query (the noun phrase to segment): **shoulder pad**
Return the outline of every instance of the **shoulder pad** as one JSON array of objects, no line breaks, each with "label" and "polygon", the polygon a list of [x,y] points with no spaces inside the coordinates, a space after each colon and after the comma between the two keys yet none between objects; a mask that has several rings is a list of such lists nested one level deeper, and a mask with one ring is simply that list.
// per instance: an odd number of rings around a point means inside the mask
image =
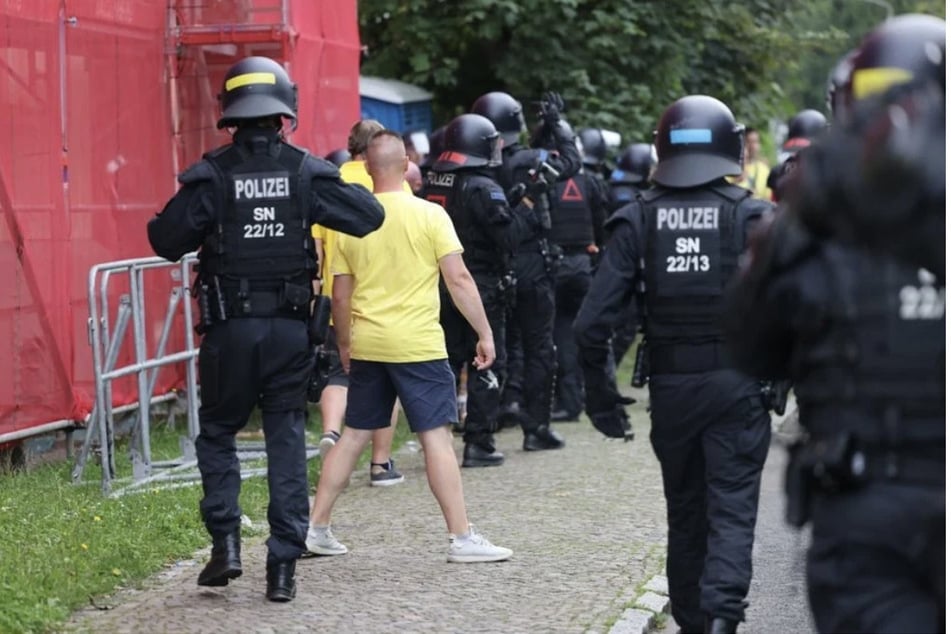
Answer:
[{"label": "shoulder pad", "polygon": [[304,173],[309,175],[310,178],[324,178],[335,179],[340,177],[340,172],[336,165],[322,158],[311,155],[308,153],[303,163],[301,168]]},{"label": "shoulder pad", "polygon": [[213,181],[217,176],[216,168],[208,161],[203,159],[190,166],[178,176],[178,180],[182,185],[204,181]]},{"label": "shoulder pad", "polygon": [[490,178],[480,175],[473,175],[464,181],[463,186],[472,191],[478,191],[481,196],[486,200],[494,204],[502,204],[507,206],[507,198],[504,191],[500,185]]},{"label": "shoulder pad", "polygon": [[711,189],[720,195],[733,202],[739,202],[746,198],[750,197],[753,193],[746,189],[730,183],[724,182],[712,185]]},{"label": "shoulder pad", "polygon": [[612,232],[623,222],[628,222],[637,227],[640,223],[642,219],[642,208],[637,199],[617,209],[605,222],[604,227],[605,229]]},{"label": "shoulder pad", "polygon": [[648,189],[640,191],[637,195],[646,203],[652,202],[669,193],[669,190],[658,187],[651,187]]},{"label": "shoulder pad", "polygon": [[234,147],[234,143],[230,143],[218,147],[203,154],[203,158],[216,158],[222,155]]}]

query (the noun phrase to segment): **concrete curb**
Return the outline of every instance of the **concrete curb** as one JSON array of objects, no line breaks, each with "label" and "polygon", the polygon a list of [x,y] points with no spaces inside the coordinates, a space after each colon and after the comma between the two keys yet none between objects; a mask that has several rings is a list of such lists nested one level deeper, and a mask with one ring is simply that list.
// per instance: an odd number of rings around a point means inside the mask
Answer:
[{"label": "concrete curb", "polygon": [[626,609],[610,629],[609,634],[646,634],[656,628],[659,624],[659,616],[670,614],[670,604],[667,577],[658,575],[653,577],[644,585],[643,590],[634,602],[634,607]]}]

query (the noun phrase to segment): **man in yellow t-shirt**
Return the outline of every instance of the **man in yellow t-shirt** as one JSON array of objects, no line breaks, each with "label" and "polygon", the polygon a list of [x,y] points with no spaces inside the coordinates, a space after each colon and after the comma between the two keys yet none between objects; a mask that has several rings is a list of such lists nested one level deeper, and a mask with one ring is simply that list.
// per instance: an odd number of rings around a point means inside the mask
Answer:
[{"label": "man in yellow t-shirt", "polygon": [[750,127],[744,131],[744,153],[743,174],[731,180],[737,184],[750,190],[754,197],[766,200],[771,200],[771,193],[767,183],[771,167],[760,157],[761,145],[759,133],[757,129]]},{"label": "man in yellow t-shirt", "polygon": [[[339,362],[339,356],[336,352],[335,331],[331,328],[325,350],[330,353],[331,364],[328,382],[321,395],[320,402],[323,431],[320,443],[321,455],[325,457],[339,438],[344,419],[347,396],[348,379]],[[348,148],[351,158],[339,167],[343,182],[361,185],[373,192],[373,182],[365,167],[365,154],[368,141],[372,135],[384,129],[381,123],[374,120],[361,120],[352,126],[348,139]],[[371,486],[387,486],[403,482],[405,478],[396,469],[391,457],[391,450],[398,410],[394,408],[390,427],[377,430],[373,435],[371,459]],[[312,230],[321,264],[322,294],[332,298],[333,277],[331,273],[336,253],[336,240],[340,233],[315,224]],[[411,192],[409,185],[405,183],[405,190]]]},{"label": "man in yellow t-shirt", "polygon": [[474,365],[479,370],[489,367],[495,360],[494,339],[475,282],[462,260],[462,247],[451,221],[441,207],[405,192],[401,186],[408,158],[400,135],[386,130],[373,135],[367,150],[367,167],[373,178],[375,194],[387,213],[382,227],[365,241],[351,240],[345,234],[338,237],[334,274],[333,309],[341,361],[350,376],[345,429],[334,450],[325,459],[315,498],[307,538],[308,550],[321,555],[343,555],[349,550],[330,533],[331,507],[349,481],[352,470],[375,430],[389,425],[389,415],[398,396],[412,431],[416,432],[424,452],[428,483],[442,510],[451,538],[447,561],[462,563],[497,561],[509,558],[513,551],[490,544],[469,525],[450,424],[457,421],[456,386],[440,322],[439,278],[441,274],[453,302],[478,335]]}]

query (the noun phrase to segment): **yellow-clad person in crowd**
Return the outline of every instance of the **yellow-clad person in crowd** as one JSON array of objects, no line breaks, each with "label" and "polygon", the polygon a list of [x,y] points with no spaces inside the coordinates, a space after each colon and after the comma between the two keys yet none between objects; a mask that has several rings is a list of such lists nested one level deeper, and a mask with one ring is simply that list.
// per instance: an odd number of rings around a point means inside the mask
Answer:
[{"label": "yellow-clad person in crowd", "polygon": [[770,170],[769,164],[760,157],[761,143],[758,129],[747,127],[744,133],[744,151],[743,174],[735,179],[735,183],[752,191],[754,197],[771,201],[771,193],[767,183]]},{"label": "yellow-clad person in crowd", "polygon": [[[326,456],[340,437],[346,409],[348,378],[340,363],[333,326],[331,327],[325,347],[331,362],[328,382],[321,395],[320,402],[323,430],[320,442],[321,455]],[[352,126],[348,139],[348,148],[351,158],[340,166],[341,179],[346,183],[359,184],[373,192],[373,181],[366,169],[365,154],[369,138],[385,128],[377,121],[369,119],[359,121]],[[396,470],[391,457],[391,449],[398,409],[394,408],[390,426],[374,431],[372,438],[371,486],[387,486],[404,482],[404,476]],[[340,233],[315,224],[313,231],[319,253],[322,284],[321,293],[332,298],[333,278],[331,271],[337,249],[336,243]],[[404,181],[404,189],[412,194],[409,184]]]}]

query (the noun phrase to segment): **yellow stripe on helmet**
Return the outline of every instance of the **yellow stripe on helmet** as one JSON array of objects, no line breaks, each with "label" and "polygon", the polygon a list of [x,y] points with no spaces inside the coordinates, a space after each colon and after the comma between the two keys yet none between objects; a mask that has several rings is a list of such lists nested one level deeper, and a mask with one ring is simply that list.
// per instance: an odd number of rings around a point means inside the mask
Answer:
[{"label": "yellow stripe on helmet", "polygon": [[852,82],[852,92],[854,97],[859,100],[877,94],[883,93],[892,86],[909,82],[914,78],[912,72],[904,69],[892,67],[859,69],[854,72]]},{"label": "yellow stripe on helmet", "polygon": [[269,72],[253,72],[235,76],[225,81],[225,90],[230,91],[246,85],[259,84],[276,84],[276,74]]}]

